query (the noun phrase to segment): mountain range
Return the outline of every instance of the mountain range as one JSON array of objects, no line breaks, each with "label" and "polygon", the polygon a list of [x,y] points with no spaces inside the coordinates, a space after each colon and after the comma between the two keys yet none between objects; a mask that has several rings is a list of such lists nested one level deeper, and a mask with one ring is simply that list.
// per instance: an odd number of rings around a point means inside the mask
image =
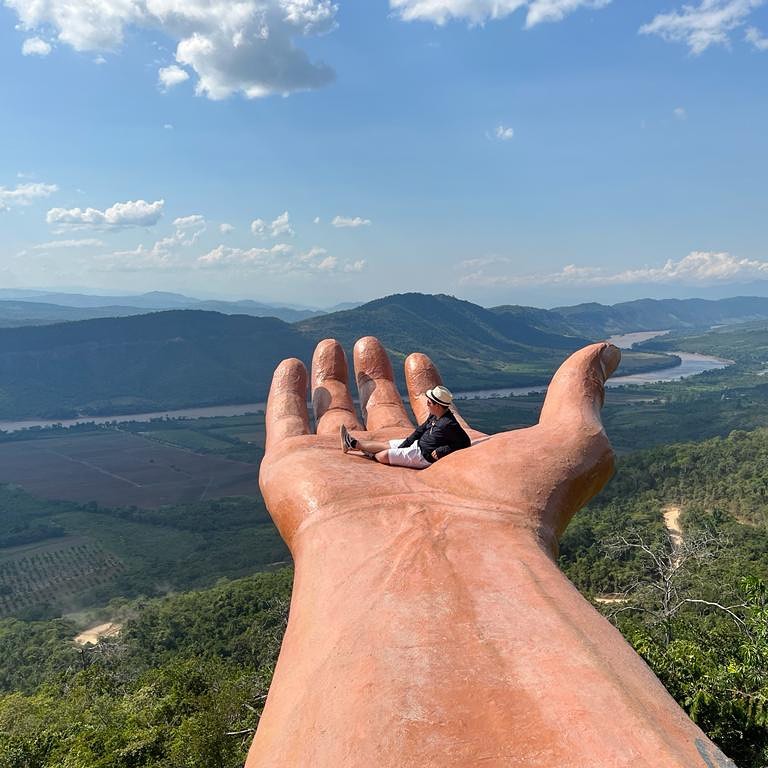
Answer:
[{"label": "mountain range", "polygon": [[323,310],[318,310],[246,300],[233,301],[197,299],[180,294],[156,291],[138,295],[116,296],[105,296],[71,293],[60,293],[6,289],[0,291],[0,327],[12,327],[107,317],[122,317],[155,311],[189,309],[219,312],[225,314],[241,314],[262,317],[276,317],[286,322],[294,322],[335,310],[341,306]]},{"label": "mountain range", "polygon": [[602,334],[606,336],[637,331],[705,329],[715,325],[723,325],[768,319],[768,298],[758,297],[737,297],[715,300],[693,299],[644,299],[621,303],[610,306],[594,303],[556,308],[550,312],[563,320],[572,332],[593,336]]},{"label": "mountain range", "polygon": [[[385,297],[357,307],[288,323],[276,318],[183,309],[37,326],[0,328],[0,418],[42,417],[63,418],[81,414],[113,414],[230,403],[264,401],[275,365],[285,357],[297,357],[309,363],[316,342],[334,336],[350,352],[355,340],[368,334],[379,337],[392,357],[398,383],[402,385],[402,360],[410,351],[426,351],[438,365],[446,382],[457,391],[545,383],[559,363],[576,348],[612,334],[644,330],[693,329],[719,324],[768,319],[768,299],[746,297],[716,301],[692,300],[645,300],[613,305],[587,304],[550,310],[506,305],[489,309],[445,295],[409,293]],[[669,356],[629,353],[624,355],[623,372],[670,366]]]}]

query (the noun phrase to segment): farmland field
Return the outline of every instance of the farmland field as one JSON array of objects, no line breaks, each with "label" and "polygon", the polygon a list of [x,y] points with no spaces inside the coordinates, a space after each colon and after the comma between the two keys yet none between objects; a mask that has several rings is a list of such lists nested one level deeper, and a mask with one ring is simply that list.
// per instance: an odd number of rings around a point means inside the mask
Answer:
[{"label": "farmland field", "polygon": [[228,496],[258,496],[257,467],[250,463],[236,461],[213,455],[203,455],[135,434],[114,430],[100,430],[93,433],[12,442],[0,444],[0,482],[18,484],[32,494],[43,498],[85,502],[94,501],[103,506],[134,506],[148,508]]},{"label": "farmland field", "polygon": [[122,562],[113,554],[103,549],[98,543],[79,537],[70,537],[47,543],[7,550],[0,554],[0,618],[12,615],[31,607],[55,603],[71,598],[81,592],[108,583],[124,567]]},{"label": "farmland field", "polygon": [[[163,593],[169,590],[208,586],[220,577],[237,577],[289,561],[289,555],[265,509],[258,488],[258,462],[263,454],[263,413],[247,416],[123,424],[120,429],[82,425],[72,430],[57,428],[5,435],[0,445],[0,615],[39,619],[107,604],[113,597]],[[57,573],[48,573],[55,564]]]}]

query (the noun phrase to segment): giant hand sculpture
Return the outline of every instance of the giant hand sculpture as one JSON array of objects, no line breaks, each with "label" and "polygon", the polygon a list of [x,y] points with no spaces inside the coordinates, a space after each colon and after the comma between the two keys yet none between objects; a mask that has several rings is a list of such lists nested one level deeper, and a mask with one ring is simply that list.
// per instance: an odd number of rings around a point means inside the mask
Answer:
[{"label": "giant hand sculpture", "polygon": [[[295,580],[289,622],[266,706],[245,767],[250,768],[525,768],[717,767],[734,766],[687,717],[617,631],[577,592],[555,564],[557,541],[573,514],[605,484],[613,470],[613,455],[599,418],[606,379],[619,363],[619,350],[605,343],[584,348],[565,361],[551,383],[538,426],[488,437],[469,429],[475,444],[419,471],[381,465],[339,451],[339,424],[361,431],[347,384],[347,363],[339,344],[329,339],[316,347],[311,384],[318,434],[311,434],[306,404],[307,373],[300,360],[285,360],[275,372],[267,409],[267,448],[260,479],[265,501],[295,560]],[[378,341],[370,336],[356,343],[354,360],[365,428],[376,440],[405,436],[413,429],[394,384],[390,362]],[[442,381],[426,356],[414,353],[405,362],[409,400],[419,423],[427,414],[421,393]]]}]

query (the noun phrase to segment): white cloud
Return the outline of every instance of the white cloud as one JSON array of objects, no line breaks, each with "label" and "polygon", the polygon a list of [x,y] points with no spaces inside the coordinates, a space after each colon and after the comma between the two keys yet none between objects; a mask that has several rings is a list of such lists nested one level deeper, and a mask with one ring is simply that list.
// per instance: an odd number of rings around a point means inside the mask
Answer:
[{"label": "white cloud", "polygon": [[93,63],[97,64],[98,65],[102,65],[107,63],[107,59],[103,56],[102,55],[98,55],[93,59]]},{"label": "white cloud", "polygon": [[219,231],[223,234],[228,234],[234,231],[235,227],[229,223],[224,222],[219,225]]},{"label": "white cloud", "polygon": [[657,15],[653,20],[640,28],[640,34],[655,34],[670,42],[681,42],[687,44],[692,54],[699,55],[712,45],[730,45],[730,32],[742,26],[753,11],[764,4],[765,0],[702,0],[698,6],[683,5],[681,10]]},{"label": "white cloud", "polygon": [[338,262],[338,258],[334,256],[326,256],[317,265],[317,269],[321,271],[332,271],[336,269]]},{"label": "white cloud", "polygon": [[610,4],[611,0],[533,0],[530,4],[526,20],[526,27],[530,28],[540,23],[561,21],[566,16],[582,7],[600,9]]},{"label": "white cloud", "polygon": [[461,270],[482,268],[497,264],[505,264],[512,263],[512,260],[508,257],[493,255],[487,255],[489,256],[480,257],[462,261],[456,267]]},{"label": "white cloud", "polygon": [[123,271],[134,271],[144,269],[170,269],[184,266],[183,250],[193,246],[206,230],[205,218],[199,214],[176,218],[173,223],[176,231],[171,235],[160,239],[148,248],[141,244],[131,251],[116,251],[101,258],[102,268]]},{"label": "white cloud", "polygon": [[13,205],[21,206],[30,205],[35,199],[45,198],[58,191],[58,186],[54,184],[50,184],[36,182],[21,184],[12,189],[0,185],[0,211],[7,210]]},{"label": "white cloud", "polygon": [[612,0],[390,0],[390,7],[398,12],[401,18],[406,21],[426,21],[441,25],[453,19],[463,20],[473,25],[504,18],[522,8],[527,9],[525,26],[529,28],[543,22],[559,21],[569,14],[581,8],[601,8],[609,4]]},{"label": "white cloud", "polygon": [[372,222],[370,219],[364,219],[360,217],[345,217],[337,215],[331,222],[334,227],[339,228],[357,228],[365,226],[370,226]]},{"label": "white cloud", "polygon": [[365,260],[359,260],[352,262],[342,261],[338,257],[329,255],[324,248],[314,247],[307,251],[299,251],[290,244],[279,243],[267,248],[252,248],[248,249],[234,248],[220,245],[198,258],[197,263],[201,268],[236,269],[250,269],[270,274],[300,274],[352,272],[361,272],[365,266]]},{"label": "white cloud", "polygon": [[289,212],[285,211],[274,220],[271,224],[271,237],[278,237],[284,235],[293,236],[294,232],[290,224]]},{"label": "white cloud", "polygon": [[488,20],[504,18],[518,9],[527,5],[527,0],[390,0],[390,7],[399,13],[400,17],[406,21],[427,21],[442,25],[452,19],[461,19],[473,24],[480,24]]},{"label": "white cloud", "polygon": [[159,221],[164,205],[164,200],[160,200],[149,203],[143,200],[118,203],[103,211],[93,208],[82,209],[78,207],[70,209],[54,208],[48,211],[46,218],[47,224],[60,225],[69,228],[114,228],[138,226],[153,226]]},{"label": "white cloud", "polygon": [[93,238],[87,238],[83,239],[55,240],[34,245],[17,253],[17,258],[23,257],[32,252],[48,252],[52,250],[92,247],[101,247],[105,244],[100,240]]},{"label": "white cloud", "polygon": [[158,86],[165,91],[189,79],[189,72],[176,65],[173,65],[158,69]]},{"label": "white cloud", "polygon": [[512,286],[570,284],[609,285],[647,283],[677,283],[705,285],[720,282],[768,278],[768,262],[735,257],[727,252],[694,251],[678,261],[668,260],[662,267],[645,267],[615,272],[610,272],[601,268],[568,265],[558,272],[523,275],[517,275],[489,270],[485,267],[497,264],[507,264],[511,261],[503,257],[493,257],[469,260],[461,263],[458,268],[472,270],[463,275],[459,282],[464,285],[497,286]]},{"label": "white cloud", "polygon": [[321,218],[318,216],[317,216],[313,219],[313,223],[317,225],[321,223]]},{"label": "white cloud", "polygon": [[687,120],[687,111],[682,107],[676,107],[673,111],[673,116],[678,120]]},{"label": "white cloud", "polygon": [[167,130],[171,131],[175,129],[174,128],[173,124],[167,123],[163,125],[164,130]]},{"label": "white cloud", "polygon": [[763,36],[759,29],[751,27],[746,30],[745,39],[755,47],[758,51],[768,51],[768,37]]},{"label": "white cloud", "polygon": [[180,230],[187,230],[192,228],[199,229],[200,227],[205,228],[205,221],[204,216],[197,214],[179,217],[173,221],[173,225]]},{"label": "white cloud", "polygon": [[[222,99],[236,93],[253,98],[321,87],[334,79],[333,69],[322,63],[314,63],[294,42],[302,37],[328,33],[336,27],[337,5],[330,0],[239,0],[235,2],[203,0],[35,0],[5,0],[5,4],[17,12],[22,29],[29,31],[54,29],[59,41],[79,51],[114,51],[121,46],[128,30],[134,26],[155,30],[176,42],[175,64],[191,68],[197,76],[196,92],[212,99]],[[176,79],[168,87],[181,81]]]},{"label": "white cloud", "polygon": [[93,238],[85,238],[81,239],[57,240],[39,244],[32,246],[29,250],[35,251],[42,250],[61,249],[83,247],[102,247],[104,244],[101,240]]},{"label": "white cloud", "polygon": [[251,223],[251,232],[258,237],[266,238],[270,237],[274,238],[286,235],[290,237],[294,235],[294,231],[290,223],[290,217],[288,211],[285,211],[269,223],[260,218],[255,219]]},{"label": "white cloud", "polygon": [[26,56],[33,55],[37,55],[43,57],[48,56],[52,50],[52,46],[44,40],[38,37],[34,37],[24,40],[22,46],[22,55]]},{"label": "white cloud", "polygon": [[510,127],[506,127],[502,125],[498,125],[496,129],[494,134],[497,139],[503,141],[507,141],[513,139],[514,135],[514,129]]}]

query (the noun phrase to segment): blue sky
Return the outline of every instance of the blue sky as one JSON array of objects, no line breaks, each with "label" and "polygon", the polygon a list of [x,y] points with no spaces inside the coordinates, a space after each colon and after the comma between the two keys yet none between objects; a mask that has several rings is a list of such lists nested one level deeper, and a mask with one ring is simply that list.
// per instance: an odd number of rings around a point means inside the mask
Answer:
[{"label": "blue sky", "polygon": [[445,292],[482,303],[553,304],[650,296],[728,295],[745,283],[768,278],[768,2],[764,0],[500,0],[242,0],[238,3],[201,0],[7,0],[0,7],[0,261],[0,287],[66,289],[119,293],[155,290],[326,306],[404,291]]}]

